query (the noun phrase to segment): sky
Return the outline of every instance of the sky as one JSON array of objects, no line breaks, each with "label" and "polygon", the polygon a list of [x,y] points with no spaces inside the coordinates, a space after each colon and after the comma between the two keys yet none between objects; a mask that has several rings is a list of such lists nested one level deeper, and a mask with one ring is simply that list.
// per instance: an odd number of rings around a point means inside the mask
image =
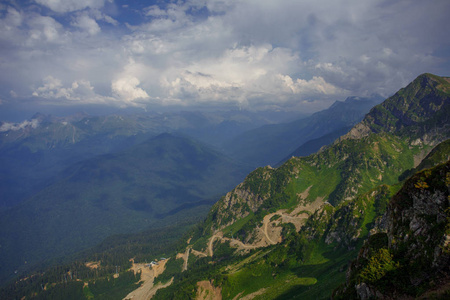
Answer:
[{"label": "sky", "polygon": [[309,113],[326,108],[337,100],[343,100],[349,96],[390,96],[421,74],[427,72],[443,76],[450,76],[450,1],[380,0],[186,0],[172,1],[110,0],[1,0],[0,8],[0,117],[16,116],[20,111],[54,109],[75,110],[83,106],[91,106],[100,109],[150,109],[154,107],[209,108],[219,107],[258,110],[294,110]]}]

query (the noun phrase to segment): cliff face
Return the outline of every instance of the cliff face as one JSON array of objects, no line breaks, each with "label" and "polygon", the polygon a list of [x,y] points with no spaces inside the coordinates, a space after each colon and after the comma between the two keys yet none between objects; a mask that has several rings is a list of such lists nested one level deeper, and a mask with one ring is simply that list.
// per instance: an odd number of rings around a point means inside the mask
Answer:
[{"label": "cliff face", "polygon": [[432,290],[449,283],[450,267],[450,160],[446,163],[417,173],[408,180],[390,202],[384,217],[385,221],[384,231],[371,236],[362,248],[356,261],[352,263],[347,273],[347,283],[335,292],[335,298],[340,299],[354,298],[367,299],[374,297],[381,298],[417,297],[425,294],[425,297],[449,295],[449,291],[444,288],[437,292]]}]

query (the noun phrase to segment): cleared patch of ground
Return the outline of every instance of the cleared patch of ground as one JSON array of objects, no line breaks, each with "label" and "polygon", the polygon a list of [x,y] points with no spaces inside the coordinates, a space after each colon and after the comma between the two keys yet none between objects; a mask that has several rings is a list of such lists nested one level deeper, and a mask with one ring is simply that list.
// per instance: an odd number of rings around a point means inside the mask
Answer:
[{"label": "cleared patch of ground", "polygon": [[168,260],[163,261],[159,261],[157,265],[153,265],[151,269],[147,264],[135,264],[133,260],[133,262],[131,270],[133,270],[135,274],[139,272],[141,273],[141,281],[140,279],[141,286],[127,295],[123,300],[131,300],[129,299],[138,300],[146,300],[150,299],[154,296],[158,289],[164,288],[168,286],[173,283],[173,278],[168,282],[164,284],[160,283],[154,285],[154,279],[158,276],[163,273],[165,269],[165,265]]},{"label": "cleared patch of ground", "polygon": [[198,286],[195,300],[222,300],[222,294],[221,296],[222,289],[219,287],[214,287],[211,283],[210,281],[199,281],[201,282],[197,282],[197,288]]},{"label": "cleared patch of ground", "polygon": [[86,264],[85,262],[85,266],[91,269],[96,269],[100,266],[100,262],[87,262]]}]

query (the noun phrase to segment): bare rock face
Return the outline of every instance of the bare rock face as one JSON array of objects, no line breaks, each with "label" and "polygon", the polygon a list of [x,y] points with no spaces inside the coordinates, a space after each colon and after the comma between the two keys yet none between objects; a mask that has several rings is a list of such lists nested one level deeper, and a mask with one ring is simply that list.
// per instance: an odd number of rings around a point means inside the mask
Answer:
[{"label": "bare rock face", "polygon": [[[450,269],[450,162],[417,173],[408,180],[390,202],[386,212],[375,231],[361,249],[357,259],[352,262],[347,272],[347,282],[333,293],[334,299],[345,299],[349,297],[361,299],[382,299],[411,298],[417,297],[431,290],[449,286]],[[391,263],[394,267],[387,271],[381,276],[371,281],[365,281],[361,275],[380,249],[391,255]]]},{"label": "bare rock face", "polygon": [[368,286],[367,284],[363,282],[363,283],[356,285],[356,287],[355,288],[359,299],[365,300],[368,299],[386,299],[380,291],[376,290],[372,287]]},{"label": "bare rock face", "polygon": [[361,122],[361,123],[356,124],[347,134],[340,138],[343,139],[360,139],[364,137],[369,135],[372,131],[369,126]]},{"label": "bare rock face", "polygon": [[241,183],[236,188],[229,192],[218,202],[217,202],[213,208],[215,211],[216,222],[213,225],[217,227],[212,228],[213,231],[219,230],[233,223],[237,220],[245,217],[252,211],[256,211],[260,205],[264,200],[261,196],[255,195]]},{"label": "bare rock face", "polygon": [[403,188],[393,199],[389,206],[386,217],[388,226],[389,248],[393,251],[399,251],[405,248],[404,257],[414,261],[419,259],[426,258],[434,269],[436,267],[439,272],[442,267],[448,267],[449,256],[446,252],[448,235],[446,233],[448,225],[449,211],[450,201],[449,197],[450,171],[450,162],[435,171],[427,170],[420,173],[415,176],[408,181]]}]

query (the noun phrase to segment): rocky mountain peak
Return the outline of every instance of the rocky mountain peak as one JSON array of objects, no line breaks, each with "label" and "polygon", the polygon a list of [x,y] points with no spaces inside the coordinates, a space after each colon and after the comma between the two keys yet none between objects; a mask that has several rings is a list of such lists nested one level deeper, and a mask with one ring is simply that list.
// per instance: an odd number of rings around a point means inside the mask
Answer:
[{"label": "rocky mountain peak", "polygon": [[[426,73],[419,76],[407,86],[372,109],[361,122],[354,127],[351,131],[340,139],[359,139],[372,133],[387,132],[403,132],[407,131],[410,136],[412,132],[423,134],[427,132],[444,126],[447,133],[448,116],[450,113],[450,78],[438,76]],[[447,139],[446,135],[441,141]]]}]

